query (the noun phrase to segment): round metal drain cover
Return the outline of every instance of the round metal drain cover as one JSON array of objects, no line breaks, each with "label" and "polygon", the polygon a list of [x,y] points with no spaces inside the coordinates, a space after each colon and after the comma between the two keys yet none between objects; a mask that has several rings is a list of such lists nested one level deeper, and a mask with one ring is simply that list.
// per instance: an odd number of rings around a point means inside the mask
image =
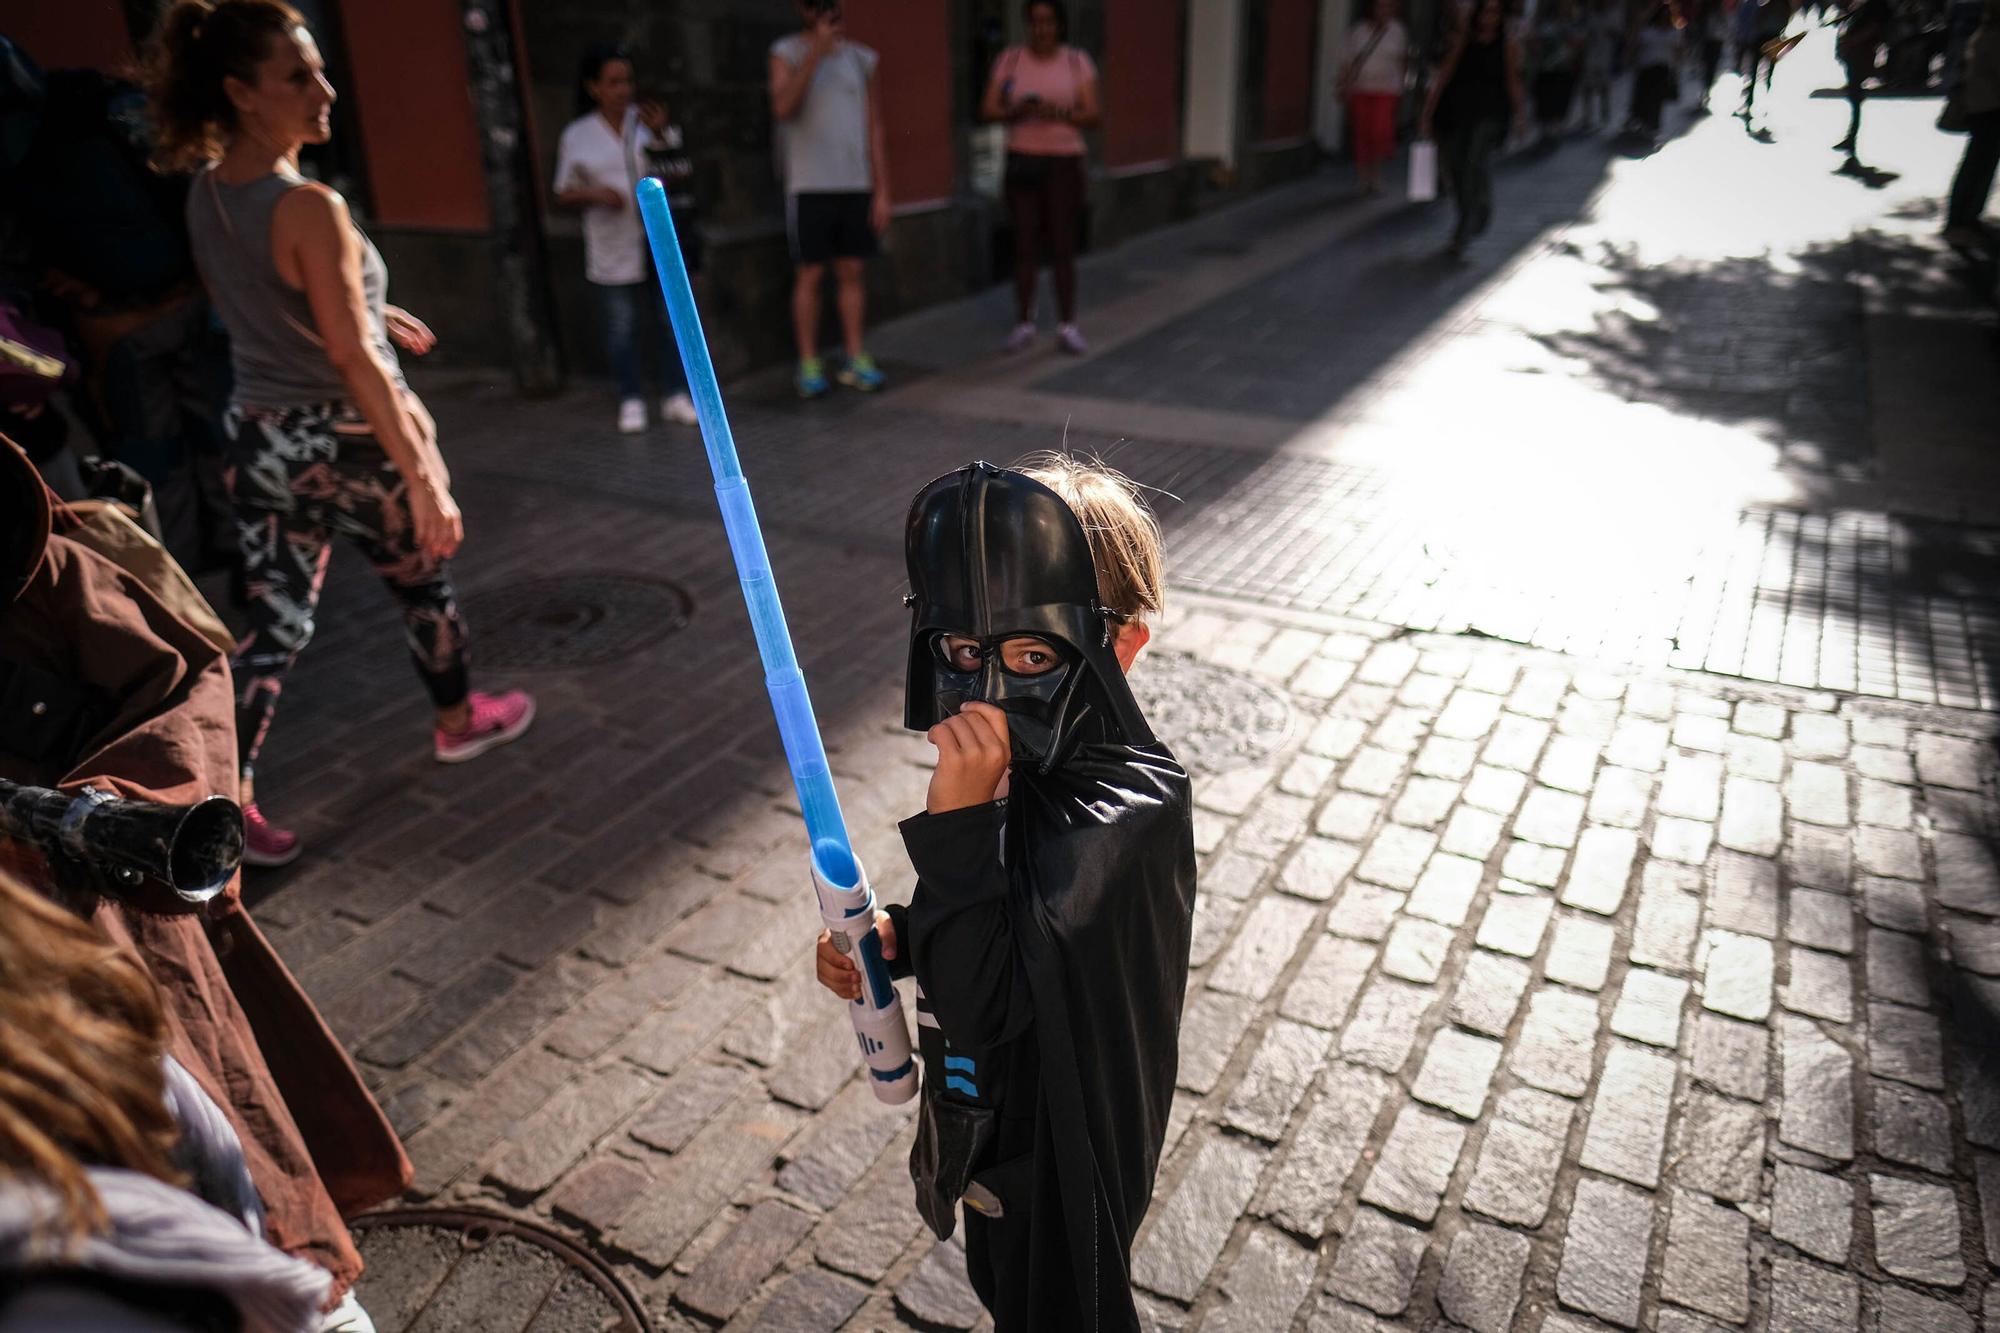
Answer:
[{"label": "round metal drain cover", "polygon": [[1251,766],[1281,749],[1291,734],[1294,712],[1283,691],[1242,673],[1211,665],[1187,654],[1164,653],[1145,657],[1129,678],[1134,693],[1151,726],[1188,770],[1211,775]]},{"label": "round metal drain cover", "polygon": [[349,1223],[367,1268],[355,1291],[380,1333],[401,1333],[405,1330],[514,1329],[529,1333],[649,1333],[650,1325],[636,1300],[617,1277],[596,1258],[561,1235],[535,1223],[478,1209],[392,1209],[358,1217]]},{"label": "round metal drain cover", "polygon": [[635,654],[687,626],[693,601],[681,587],[662,579],[614,572],[588,572],[519,582],[466,597],[466,614],[478,666],[502,669],[563,669],[604,665]]}]

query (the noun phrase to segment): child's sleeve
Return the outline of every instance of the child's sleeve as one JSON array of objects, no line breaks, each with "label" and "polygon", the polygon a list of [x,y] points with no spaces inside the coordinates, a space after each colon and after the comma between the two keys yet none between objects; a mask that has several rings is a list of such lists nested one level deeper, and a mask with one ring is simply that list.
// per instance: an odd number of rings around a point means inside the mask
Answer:
[{"label": "child's sleeve", "polygon": [[943,1030],[959,1045],[989,1049],[1021,1035],[1032,1021],[1032,1005],[1009,904],[1009,876],[999,856],[1005,802],[993,802],[937,815],[919,814],[899,826],[919,881],[898,928],[899,954],[906,955]]}]

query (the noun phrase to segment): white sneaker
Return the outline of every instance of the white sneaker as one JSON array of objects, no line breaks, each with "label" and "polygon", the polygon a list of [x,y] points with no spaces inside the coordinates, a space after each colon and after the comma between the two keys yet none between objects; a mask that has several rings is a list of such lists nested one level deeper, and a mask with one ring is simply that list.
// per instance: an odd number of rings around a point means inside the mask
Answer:
[{"label": "white sneaker", "polygon": [[1074,355],[1082,355],[1088,351],[1088,343],[1074,323],[1065,323],[1058,329],[1057,342],[1061,351]]},{"label": "white sneaker", "polygon": [[646,418],[643,400],[638,398],[631,398],[621,401],[617,423],[618,432],[625,434],[641,434],[646,428]]},{"label": "white sneaker", "polygon": [[672,394],[661,401],[661,413],[663,420],[684,425],[694,425],[699,423],[698,413],[688,393],[683,391]]},{"label": "white sneaker", "polygon": [[1035,324],[1029,321],[1025,321],[1016,325],[1005,342],[1006,350],[1010,353],[1018,353],[1028,348],[1034,341],[1037,331]]}]

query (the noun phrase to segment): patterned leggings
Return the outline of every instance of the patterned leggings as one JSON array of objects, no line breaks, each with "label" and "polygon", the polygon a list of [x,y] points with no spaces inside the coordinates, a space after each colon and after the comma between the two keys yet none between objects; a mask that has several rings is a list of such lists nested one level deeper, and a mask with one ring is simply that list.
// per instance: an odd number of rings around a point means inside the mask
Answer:
[{"label": "patterned leggings", "polygon": [[310,638],[335,534],[346,538],[366,555],[401,610],[413,662],[435,705],[446,709],[469,694],[466,637],[446,564],[418,549],[405,483],[362,418],[343,404],[322,404],[269,412],[231,408],[225,419],[232,460],[225,477],[237,512],[251,631],[238,646],[232,669],[237,690],[239,755],[246,778],[266,738],[285,676]]}]

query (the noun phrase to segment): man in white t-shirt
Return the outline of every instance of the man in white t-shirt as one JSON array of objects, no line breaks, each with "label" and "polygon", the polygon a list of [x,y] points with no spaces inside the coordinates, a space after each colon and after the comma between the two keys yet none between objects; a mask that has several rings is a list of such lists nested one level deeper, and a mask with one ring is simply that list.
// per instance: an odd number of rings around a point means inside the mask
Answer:
[{"label": "man in white t-shirt", "polygon": [[862,345],[865,309],[864,267],[891,218],[886,149],[874,50],[845,38],[839,0],[797,0],[804,28],[773,43],[769,55],[770,97],[778,129],[787,200],[788,231],[795,271],[792,311],[799,363],[795,386],[802,397],[816,398],[830,388],[818,353],[821,289],[828,264],[833,266],[846,360],[837,377],[841,384],[864,391],[880,389],[884,377]]}]

